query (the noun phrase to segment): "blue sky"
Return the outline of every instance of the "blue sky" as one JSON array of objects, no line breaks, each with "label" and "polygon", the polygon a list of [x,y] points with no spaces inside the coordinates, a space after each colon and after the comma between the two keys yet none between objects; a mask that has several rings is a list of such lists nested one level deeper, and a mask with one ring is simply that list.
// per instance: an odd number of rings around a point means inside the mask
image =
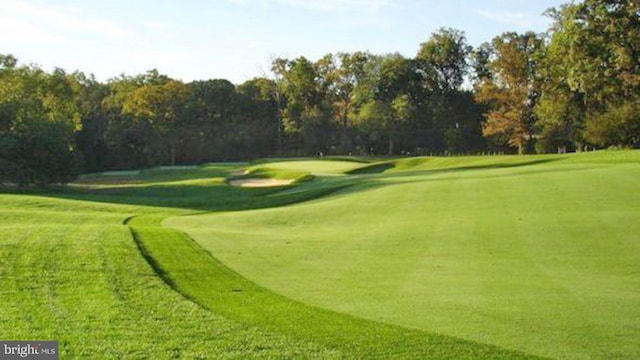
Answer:
[{"label": "blue sky", "polygon": [[268,72],[271,59],[277,57],[294,58],[302,55],[314,61],[328,52],[367,50],[378,54],[396,52],[413,58],[421,43],[440,27],[451,27],[465,31],[469,43],[475,46],[505,31],[546,31],[550,20],[541,15],[546,9],[569,1],[557,0],[279,0],[56,0],[0,0],[0,53],[15,55],[23,63],[36,63],[48,71],[57,66],[69,71],[78,70],[94,74],[100,81],[122,74],[134,75],[154,68],[172,77],[186,81],[217,78],[225,78],[237,84]]}]

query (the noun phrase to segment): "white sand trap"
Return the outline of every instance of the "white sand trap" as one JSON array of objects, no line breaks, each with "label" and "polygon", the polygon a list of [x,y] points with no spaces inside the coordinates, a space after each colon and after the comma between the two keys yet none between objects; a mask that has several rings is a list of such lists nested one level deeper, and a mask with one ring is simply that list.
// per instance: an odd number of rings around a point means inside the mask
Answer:
[{"label": "white sand trap", "polygon": [[289,185],[294,182],[294,179],[275,179],[253,178],[247,178],[245,179],[239,179],[230,181],[229,184],[233,186],[244,187],[250,187],[254,188],[259,187],[269,187]]},{"label": "white sand trap", "polygon": [[249,171],[247,170],[238,170],[231,173],[229,174],[232,176],[236,176],[245,175],[249,173]]}]

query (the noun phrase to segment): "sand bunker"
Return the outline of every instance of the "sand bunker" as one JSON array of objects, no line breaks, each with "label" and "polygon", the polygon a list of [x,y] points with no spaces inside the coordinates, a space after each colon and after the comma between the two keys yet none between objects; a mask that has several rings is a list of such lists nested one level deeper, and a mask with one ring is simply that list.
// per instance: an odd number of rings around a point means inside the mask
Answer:
[{"label": "sand bunker", "polygon": [[250,171],[242,169],[244,170],[238,170],[230,173],[230,176],[236,176],[245,175],[249,173],[249,172]]},{"label": "sand bunker", "polygon": [[232,186],[247,187],[268,187],[281,186],[288,185],[294,182],[294,179],[276,179],[254,178],[247,178],[243,179],[232,180],[228,183]]}]

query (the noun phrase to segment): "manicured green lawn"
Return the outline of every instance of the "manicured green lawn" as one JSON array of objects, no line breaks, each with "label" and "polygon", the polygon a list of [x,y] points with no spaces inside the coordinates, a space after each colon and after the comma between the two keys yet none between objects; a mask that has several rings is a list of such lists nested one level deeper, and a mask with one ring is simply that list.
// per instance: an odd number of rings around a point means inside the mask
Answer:
[{"label": "manicured green lawn", "polygon": [[[171,288],[158,276],[141,255],[131,235],[131,230],[122,223],[130,215],[114,211],[113,207],[101,207],[88,202],[62,201],[15,195],[0,195],[2,203],[0,233],[0,335],[3,340],[59,340],[61,359],[112,358],[197,358],[298,357],[303,356],[334,357],[339,352],[316,346],[307,341],[294,339],[231,320],[199,306]],[[122,211],[135,210],[123,206]]]},{"label": "manicured green lawn", "polygon": [[353,181],[334,183],[318,179],[298,187],[267,189],[240,189],[225,185],[224,178],[240,169],[238,165],[208,165],[197,169],[144,171],[139,174],[89,175],[66,189],[30,190],[19,194],[9,187],[0,197],[0,338],[15,340],[51,339],[60,341],[61,358],[328,358],[417,358],[427,356],[442,358],[529,358],[525,354],[490,345],[355,318],[293,301],[258,286],[223,265],[183,233],[159,225],[168,216],[195,214],[207,211],[232,211],[279,206],[320,198],[351,185]]},{"label": "manicured green lawn", "polygon": [[539,356],[579,358],[640,358],[640,221],[640,152],[605,152],[560,156],[440,158],[409,158],[374,163],[332,160],[298,160],[260,163],[261,177],[311,173],[316,177],[292,186],[246,190],[229,186],[224,181],[250,164],[209,164],[202,167],[87,176],[67,188],[0,194],[0,339],[59,339],[63,358],[463,358],[522,358]]},{"label": "manicured green lawn", "polygon": [[350,161],[328,160],[319,161],[317,160],[293,160],[291,161],[278,161],[269,163],[265,165],[271,168],[275,168],[285,170],[299,170],[308,171],[315,174],[341,174],[345,172],[359,167],[364,164]]},{"label": "manicured green lawn", "polygon": [[240,212],[169,218],[163,224],[185,231],[221,261],[244,276],[273,291],[302,302],[364,318],[457,337],[550,357],[639,358],[640,354],[640,208],[640,152],[612,152],[561,156],[422,159],[405,159],[367,175],[357,175],[360,183],[328,198],[286,207]]}]

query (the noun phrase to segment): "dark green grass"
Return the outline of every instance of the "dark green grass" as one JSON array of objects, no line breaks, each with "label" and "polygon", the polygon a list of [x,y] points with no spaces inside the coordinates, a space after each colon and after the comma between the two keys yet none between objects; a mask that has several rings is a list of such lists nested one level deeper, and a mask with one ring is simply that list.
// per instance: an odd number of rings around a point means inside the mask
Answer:
[{"label": "dark green grass", "polygon": [[186,180],[224,178],[229,172],[239,168],[243,165],[232,163],[230,164],[207,164],[197,167],[190,167],[182,169],[160,168],[155,168],[138,171],[112,172],[108,176],[102,173],[82,175],[76,182],[77,185],[110,186],[121,184],[129,185],[138,184],[147,184],[169,182],[174,182]]}]

